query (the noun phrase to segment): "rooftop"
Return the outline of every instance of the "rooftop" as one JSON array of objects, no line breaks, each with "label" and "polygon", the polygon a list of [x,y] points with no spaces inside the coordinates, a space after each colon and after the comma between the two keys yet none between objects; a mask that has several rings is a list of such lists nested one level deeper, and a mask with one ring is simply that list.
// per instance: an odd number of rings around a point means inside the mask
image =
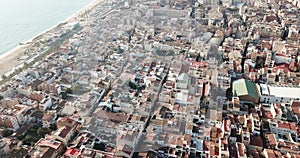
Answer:
[{"label": "rooftop", "polygon": [[47,137],[45,138],[41,138],[36,144],[36,146],[43,146],[52,148],[56,150],[60,148],[62,145],[63,144],[59,141],[54,140],[54,139]]},{"label": "rooftop", "polygon": [[80,155],[81,151],[79,149],[73,148],[69,148],[65,151],[64,155],[71,156],[72,157],[76,157]]},{"label": "rooftop", "polygon": [[240,80],[233,81],[233,91],[235,95],[240,96],[249,95],[253,97],[258,99],[259,97],[259,95],[256,89],[256,87],[254,83],[246,79],[238,79]]},{"label": "rooftop", "polygon": [[300,87],[291,87],[287,85],[270,85],[268,86],[269,90],[271,96],[279,97],[290,98],[296,98],[300,99]]}]

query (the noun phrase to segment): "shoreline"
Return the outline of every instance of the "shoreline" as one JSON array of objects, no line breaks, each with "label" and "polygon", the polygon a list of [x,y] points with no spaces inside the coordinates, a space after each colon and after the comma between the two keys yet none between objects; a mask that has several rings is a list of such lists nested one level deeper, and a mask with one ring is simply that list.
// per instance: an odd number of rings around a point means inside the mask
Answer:
[{"label": "shoreline", "polygon": [[[1,69],[0,70],[0,74],[1,76],[9,73],[14,70],[14,68],[18,67],[25,61],[20,61],[19,58],[23,57],[24,55],[25,57],[24,52],[29,49],[42,37],[49,32],[55,29],[64,23],[68,23],[75,22],[75,21],[79,22],[80,21],[76,20],[86,13],[90,12],[90,10],[91,10],[100,4],[101,3],[106,1],[104,0],[94,0],[82,8],[65,19],[61,21],[53,26],[27,40],[22,43],[26,43],[24,45],[20,45],[20,44],[9,50],[0,55],[0,65]],[[1,77],[0,76],[0,79],[1,81]]]}]

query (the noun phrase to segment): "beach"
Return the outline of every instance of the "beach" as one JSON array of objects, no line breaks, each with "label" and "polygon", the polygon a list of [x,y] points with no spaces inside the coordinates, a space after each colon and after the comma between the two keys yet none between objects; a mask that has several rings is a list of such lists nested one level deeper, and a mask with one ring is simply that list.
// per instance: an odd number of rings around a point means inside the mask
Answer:
[{"label": "beach", "polygon": [[43,35],[44,35],[52,30],[57,28],[59,24],[64,23],[74,22],[78,21],[78,18],[91,10],[102,2],[104,2],[104,0],[94,0],[86,6],[72,15],[68,18],[56,25],[38,35],[25,42],[23,42],[27,44],[21,45],[19,45],[11,50],[5,53],[0,55],[0,74],[2,75],[7,73],[8,72],[9,72],[20,65],[25,61],[20,59],[25,56],[25,54],[24,53],[32,47],[33,47],[35,43],[43,37]]},{"label": "beach", "polygon": [[22,63],[17,59],[23,56],[25,51],[26,50],[28,46],[22,45],[19,46],[15,47],[14,49],[1,55],[0,58],[0,68],[1,66],[0,73],[1,75],[8,71],[12,69],[16,66]]}]

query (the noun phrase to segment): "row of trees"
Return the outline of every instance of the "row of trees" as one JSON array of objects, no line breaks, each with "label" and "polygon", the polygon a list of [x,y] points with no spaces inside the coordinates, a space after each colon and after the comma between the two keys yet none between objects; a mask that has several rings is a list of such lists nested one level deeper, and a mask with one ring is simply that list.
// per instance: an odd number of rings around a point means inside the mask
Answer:
[{"label": "row of trees", "polygon": [[27,131],[25,135],[21,135],[17,137],[20,140],[22,140],[24,145],[32,146],[33,145],[41,138],[45,137],[46,134],[50,134],[51,132],[51,130],[47,128],[44,128],[40,125],[37,125],[30,127]]},{"label": "row of trees", "polygon": [[[22,144],[30,146],[37,142],[40,138],[42,138],[46,136],[46,134],[50,134],[51,132],[52,131],[57,130],[57,127],[55,123],[53,124],[51,124],[49,128],[45,128],[41,126],[43,125],[35,125],[30,127],[25,134],[26,135],[21,135],[17,136],[18,139],[24,142]],[[2,132],[1,133],[3,137],[8,137],[12,135],[13,133],[13,131],[6,128],[7,129],[2,130]]]}]

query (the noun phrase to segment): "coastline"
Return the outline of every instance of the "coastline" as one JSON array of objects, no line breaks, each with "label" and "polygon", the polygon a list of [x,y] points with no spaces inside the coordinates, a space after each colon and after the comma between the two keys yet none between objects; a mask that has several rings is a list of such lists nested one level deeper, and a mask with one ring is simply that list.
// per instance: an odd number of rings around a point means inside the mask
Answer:
[{"label": "coastline", "polygon": [[17,67],[23,63],[24,61],[17,60],[20,58],[24,56],[24,52],[32,47],[39,39],[52,30],[56,29],[60,24],[64,23],[68,23],[77,21],[78,18],[91,10],[100,4],[100,3],[106,1],[104,0],[94,0],[88,4],[70,16],[64,20],[46,30],[35,36],[24,42],[29,44],[19,45],[18,45],[12,49],[0,55],[0,65],[1,69],[0,70],[0,74],[1,76],[12,71],[16,67]]}]

